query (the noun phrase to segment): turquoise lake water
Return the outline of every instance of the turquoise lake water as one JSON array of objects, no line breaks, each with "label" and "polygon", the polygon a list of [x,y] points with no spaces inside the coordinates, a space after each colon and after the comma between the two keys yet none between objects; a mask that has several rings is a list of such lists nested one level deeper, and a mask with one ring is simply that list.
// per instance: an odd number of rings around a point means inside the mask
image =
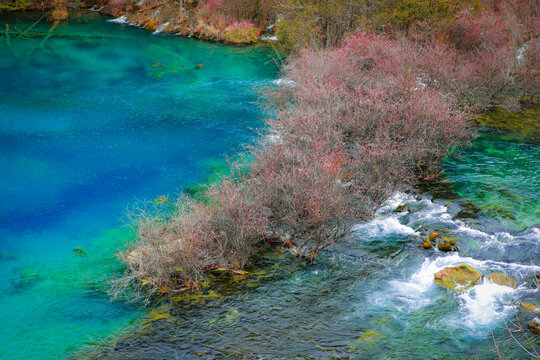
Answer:
[{"label": "turquoise lake water", "polygon": [[[0,193],[0,335],[4,343],[0,348],[0,359],[98,358],[103,359],[316,359],[473,359],[494,359],[492,331],[507,359],[524,359],[523,353],[511,340],[501,325],[516,312],[510,303],[540,302],[539,292],[534,283],[534,273],[540,272],[540,144],[537,138],[517,137],[483,128],[471,147],[461,152],[458,158],[443,161],[446,180],[392,196],[371,221],[356,226],[352,235],[322,253],[313,264],[306,264],[287,252],[262,251],[245,277],[232,274],[213,275],[214,286],[199,293],[156,302],[149,313],[133,304],[111,303],[104,293],[104,279],[120,270],[113,254],[131,235],[123,225],[125,209],[139,200],[180,192],[182,187],[199,183],[223,163],[221,154],[233,154],[256,137],[250,128],[259,128],[261,113],[252,87],[271,83],[277,74],[265,49],[234,47],[162,35],[98,19],[82,19],[54,28],[55,37],[16,38],[16,28],[25,29],[33,22],[4,19],[12,25],[10,41],[0,36]],[[517,279],[517,290],[483,280],[466,293],[453,293],[434,285],[433,276],[439,269],[460,264],[471,265],[483,273],[503,272]],[[459,251],[447,254],[422,249],[422,240],[433,230],[456,239]],[[45,35],[50,24],[40,23],[32,30]],[[530,321],[531,313],[517,309],[521,321]],[[398,205],[405,205],[405,211],[397,212]]]},{"label": "turquoise lake water", "polygon": [[104,292],[104,280],[119,270],[114,254],[131,236],[125,225],[125,210],[139,201],[178,193],[185,187],[202,182],[217,167],[223,166],[223,155],[236,153],[241,145],[253,141],[262,116],[254,89],[276,79],[276,69],[265,49],[235,47],[160,34],[153,35],[141,29],[110,22],[89,13],[66,24],[59,24],[46,39],[50,24],[42,21],[27,32],[41,35],[37,37],[17,36],[34,23],[34,19],[2,18],[2,32],[9,23],[9,37],[0,36],[0,304],[0,359],[59,359],[91,344],[103,342],[126,327],[144,312],[139,307],[121,303],[112,303]]}]

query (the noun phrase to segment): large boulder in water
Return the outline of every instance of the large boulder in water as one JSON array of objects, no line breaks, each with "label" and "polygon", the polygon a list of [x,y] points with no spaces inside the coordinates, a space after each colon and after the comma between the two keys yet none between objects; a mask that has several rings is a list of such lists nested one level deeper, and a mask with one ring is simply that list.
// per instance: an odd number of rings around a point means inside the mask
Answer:
[{"label": "large boulder in water", "polygon": [[493,273],[487,276],[488,280],[489,280],[494,283],[502,286],[506,286],[510,287],[514,289],[517,287],[515,278],[514,278],[503,273]]},{"label": "large boulder in water", "polygon": [[441,286],[448,289],[458,291],[462,291],[476,284],[481,277],[481,274],[475,269],[469,266],[465,265],[460,265],[458,266],[445,268],[436,273],[434,277],[435,282]]}]

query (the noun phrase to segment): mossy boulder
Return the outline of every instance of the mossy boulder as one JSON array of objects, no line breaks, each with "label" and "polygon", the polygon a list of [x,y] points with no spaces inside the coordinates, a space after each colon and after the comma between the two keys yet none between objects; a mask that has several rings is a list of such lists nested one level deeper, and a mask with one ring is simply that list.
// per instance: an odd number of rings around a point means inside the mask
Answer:
[{"label": "mossy boulder", "polygon": [[436,232],[432,232],[431,234],[430,232],[428,239],[431,241],[433,241],[440,237],[440,233]]},{"label": "mossy boulder", "polygon": [[462,291],[466,289],[471,287],[477,283],[481,277],[480,272],[473,268],[467,265],[460,265],[453,267],[447,267],[443,269],[436,273],[434,277],[434,281],[441,286],[448,289],[456,291]]},{"label": "mossy boulder", "polygon": [[423,248],[428,250],[433,248],[432,247],[432,246],[426,238],[426,241],[424,241],[423,246]]},{"label": "mossy boulder", "polygon": [[452,245],[451,245],[448,243],[444,242],[440,242],[438,245],[438,249],[441,251],[448,252],[452,251]]},{"label": "mossy boulder", "polygon": [[536,335],[540,335],[540,319],[538,318],[534,318],[534,319],[528,322],[527,325],[531,332],[535,334]]},{"label": "mossy boulder", "polygon": [[514,278],[503,273],[493,273],[487,276],[488,280],[489,280],[494,283],[503,286],[507,286],[513,288],[514,290],[517,286],[515,278]]}]

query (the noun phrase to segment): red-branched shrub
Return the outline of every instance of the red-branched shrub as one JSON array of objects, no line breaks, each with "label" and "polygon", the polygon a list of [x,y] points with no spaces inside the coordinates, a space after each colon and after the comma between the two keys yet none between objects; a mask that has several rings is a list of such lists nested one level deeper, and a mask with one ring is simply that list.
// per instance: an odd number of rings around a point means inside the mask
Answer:
[{"label": "red-branched shrub", "polygon": [[254,188],[242,182],[226,179],[221,183],[212,185],[204,193],[204,201],[186,197],[180,198],[170,209],[160,212],[155,209],[140,209],[133,212],[132,221],[138,240],[127,252],[119,253],[126,266],[125,276],[112,281],[112,292],[116,298],[130,292],[132,299],[148,299],[148,297],[184,290],[186,286],[194,286],[203,278],[206,270],[221,267],[235,269],[244,267],[259,242],[264,238],[268,225],[267,220],[268,216],[265,204],[255,202],[262,199],[252,193]]},{"label": "red-branched shrub", "polygon": [[279,140],[263,145],[256,155],[254,170],[258,176],[257,185],[264,197],[269,200],[273,223],[283,232],[290,234],[312,253],[331,243],[346,233],[350,224],[369,217],[378,206],[401,184],[414,178],[416,173],[430,174],[436,170],[439,161],[452,147],[469,139],[468,122],[454,97],[422,83],[422,58],[413,44],[383,36],[362,33],[348,38],[339,49],[320,52],[309,50],[303,51],[284,68],[285,78],[295,85],[268,91],[278,111],[278,117],[268,120],[270,131]]},{"label": "red-branched shrub", "polygon": [[423,66],[425,82],[433,87],[437,86],[443,91],[453,93],[463,105],[469,106],[477,110],[485,110],[491,107],[498,106],[514,111],[520,110],[520,99],[525,96],[532,98],[538,98],[538,63],[535,58],[538,47],[532,46],[540,36],[540,8],[535,0],[496,1],[483,1],[483,10],[468,8],[459,12],[449,23],[443,26],[434,26],[430,23],[418,23],[409,30],[409,36],[422,46]]},{"label": "red-branched shrub", "polygon": [[169,213],[154,215],[145,211],[135,222],[139,241],[130,252],[122,254],[127,270],[124,278],[117,281],[116,288],[122,290],[129,284],[149,289],[152,294],[177,291],[186,284],[199,281],[204,275],[204,270],[217,267],[240,268],[246,265],[256,245],[270,233],[280,234],[297,253],[312,259],[323,249],[346,235],[354,223],[369,218],[377,207],[397,188],[419,175],[426,175],[436,171],[439,160],[453,147],[469,140],[470,134],[466,116],[453,96],[442,91],[440,86],[422,82],[426,74],[423,50],[413,43],[371,34],[362,33],[349,37],[339,49],[322,51],[304,50],[283,68],[288,85],[266,89],[265,93],[278,115],[267,120],[267,133],[248,155],[252,160],[249,167],[238,165],[232,175],[213,185],[204,193],[203,200],[181,199]]}]

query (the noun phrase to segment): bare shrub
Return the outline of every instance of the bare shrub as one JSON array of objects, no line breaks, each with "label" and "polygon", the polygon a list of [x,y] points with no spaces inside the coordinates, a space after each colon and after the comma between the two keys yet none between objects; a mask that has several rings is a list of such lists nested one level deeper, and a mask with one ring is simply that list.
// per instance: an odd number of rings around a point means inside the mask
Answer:
[{"label": "bare shrub", "polygon": [[465,114],[451,95],[442,93],[436,89],[429,89],[419,81],[421,63],[413,44],[382,36],[362,33],[348,38],[339,49],[328,51],[304,50],[284,68],[286,79],[293,82],[294,86],[268,90],[265,95],[273,99],[273,104],[278,110],[278,117],[268,120],[270,132],[279,135],[279,140],[262,146],[256,156],[254,170],[258,176],[257,185],[265,198],[269,199],[273,222],[285,232],[299,238],[301,245],[306,247],[311,255],[346,234],[350,224],[370,217],[374,210],[400,185],[414,178],[416,173],[428,174],[436,170],[440,159],[445,156],[450,148],[469,139],[468,124]]},{"label": "bare shrub", "polygon": [[237,21],[226,27],[224,31],[224,39],[229,42],[234,43],[253,43],[257,41],[258,37],[258,31],[253,23],[249,21],[245,20],[240,22]]},{"label": "bare shrub", "polygon": [[204,200],[196,200],[189,197],[182,197],[166,211],[158,211],[146,208],[133,210],[131,220],[138,239],[128,251],[118,254],[127,267],[124,276],[111,282],[113,297],[121,297],[125,295],[132,300],[144,300],[167,293],[182,291],[197,285],[205,276],[205,271],[220,267],[238,269],[245,266],[257,243],[263,239],[267,227],[267,218],[264,207],[255,202],[256,198],[250,193],[251,188],[241,183],[236,183],[226,178],[222,183],[212,185],[205,193]]},{"label": "bare shrub", "polygon": [[314,260],[319,251],[346,235],[354,223],[369,218],[377,208],[396,188],[420,175],[429,174],[437,169],[438,162],[451,148],[469,140],[470,134],[466,114],[452,95],[443,93],[440,87],[430,87],[418,80],[424,75],[422,57],[413,43],[371,34],[362,33],[349,37],[338,49],[322,51],[304,50],[284,67],[284,76],[292,85],[262,90],[279,116],[267,119],[267,135],[245,157],[253,160],[247,165],[245,161],[235,162],[232,174],[207,189],[201,199],[181,198],[169,212],[155,214],[143,211],[135,220],[138,240],[132,250],[121,255],[127,266],[126,276],[115,285],[121,290],[130,284],[148,289],[152,295],[184,290],[204,277],[204,271],[218,267],[238,269],[247,264],[256,246],[270,233],[279,232],[298,254]]}]

